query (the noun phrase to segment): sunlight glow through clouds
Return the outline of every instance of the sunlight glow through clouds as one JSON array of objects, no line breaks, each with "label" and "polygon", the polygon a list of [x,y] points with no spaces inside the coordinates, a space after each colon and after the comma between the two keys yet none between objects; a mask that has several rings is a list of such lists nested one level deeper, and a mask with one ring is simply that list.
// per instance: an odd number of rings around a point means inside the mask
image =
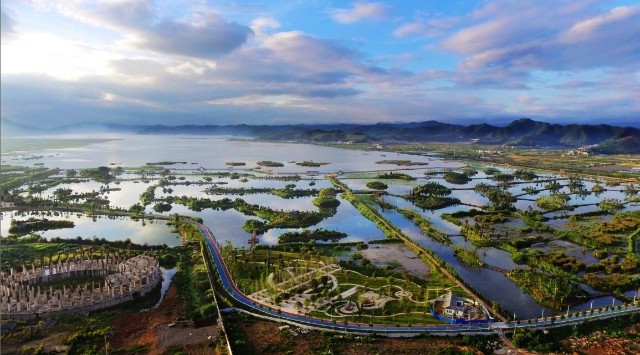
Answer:
[{"label": "sunlight glow through clouds", "polygon": [[114,101],[115,99],[115,95],[114,95],[110,93],[105,93],[103,96],[103,100],[106,101]]},{"label": "sunlight glow through clouds", "polygon": [[213,105],[223,105],[244,106],[248,107],[253,106],[259,107],[264,106],[290,108],[303,108],[316,111],[323,111],[329,109],[320,105],[316,105],[302,98],[292,95],[250,95],[242,97],[211,100],[206,103]]},{"label": "sunlight glow through clouds", "polygon": [[45,33],[21,34],[18,40],[2,41],[1,57],[3,74],[32,73],[45,74],[52,77],[64,80],[75,80],[84,75],[107,75],[112,73],[109,64],[110,60],[115,58],[115,55],[96,48],[92,48]]},{"label": "sunlight glow through clouds", "polygon": [[107,92],[102,95],[102,101],[107,104],[126,104],[138,106],[143,106],[151,108],[162,108],[163,105],[161,103],[135,98],[120,96],[116,95],[112,93]]}]

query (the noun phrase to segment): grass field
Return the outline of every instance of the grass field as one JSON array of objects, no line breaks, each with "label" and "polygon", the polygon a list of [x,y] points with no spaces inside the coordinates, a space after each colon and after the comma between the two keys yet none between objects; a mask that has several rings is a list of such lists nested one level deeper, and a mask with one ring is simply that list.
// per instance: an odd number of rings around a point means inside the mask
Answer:
[{"label": "grass field", "polygon": [[[444,158],[466,162],[470,165],[492,164],[544,170],[568,174],[577,174],[593,176],[605,176],[640,182],[640,174],[628,172],[629,169],[640,167],[640,155],[585,155],[571,156],[567,155],[572,149],[545,148],[539,149],[505,147],[493,145],[482,145],[467,143],[442,143],[431,142],[427,143],[412,143],[389,145],[385,147],[385,151],[398,152],[412,154],[432,153]],[[341,148],[363,150],[373,150],[369,144],[354,144],[352,145],[331,145]]]}]

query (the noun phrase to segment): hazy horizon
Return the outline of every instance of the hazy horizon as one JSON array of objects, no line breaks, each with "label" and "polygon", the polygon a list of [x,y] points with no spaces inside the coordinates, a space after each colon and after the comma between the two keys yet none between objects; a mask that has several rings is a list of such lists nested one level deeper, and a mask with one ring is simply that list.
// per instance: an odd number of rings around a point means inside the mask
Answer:
[{"label": "hazy horizon", "polygon": [[551,123],[589,123],[639,127],[640,117],[640,3],[636,1],[509,1],[503,0],[440,2],[408,1],[312,1],[237,2],[124,0],[108,2],[84,1],[7,1],[2,2],[1,117],[16,123],[45,129],[90,122],[114,124],[169,125],[254,125],[404,122],[436,121],[466,125],[484,123],[500,126],[524,117]]},{"label": "hazy horizon", "polygon": [[[175,127],[192,126],[196,127],[215,126],[224,127],[245,126],[314,126],[331,128],[342,125],[371,126],[379,124],[403,125],[404,124],[417,124],[429,122],[438,122],[446,124],[453,124],[461,126],[468,126],[484,124],[488,124],[495,127],[505,127],[519,120],[531,118],[524,117],[522,118],[487,120],[480,119],[468,120],[441,121],[437,120],[413,121],[361,122],[306,122],[276,123],[272,124],[266,123],[250,123],[246,124],[241,122],[225,124],[225,123],[220,124],[207,122],[193,124],[187,123],[152,123],[148,124],[128,123],[119,123],[87,121],[70,124],[55,125],[50,127],[36,127],[23,124],[7,118],[3,118],[0,122],[0,127],[3,127],[2,121],[4,121],[4,127],[11,129],[17,127],[20,131],[10,133],[20,133],[20,136],[30,132],[36,135],[51,133],[56,134],[75,134],[94,133],[98,134],[103,133],[114,133],[113,129],[117,127],[132,129],[136,127]],[[625,122],[621,123],[606,121],[608,122],[580,122],[576,124],[593,125],[600,125],[602,124],[615,127],[625,127],[640,128],[640,122]],[[574,124],[574,120],[530,120],[553,124],[558,124],[563,126]],[[132,130],[128,133],[135,134],[140,134]],[[32,128],[34,132],[28,131],[24,131],[24,129],[31,130]]]}]

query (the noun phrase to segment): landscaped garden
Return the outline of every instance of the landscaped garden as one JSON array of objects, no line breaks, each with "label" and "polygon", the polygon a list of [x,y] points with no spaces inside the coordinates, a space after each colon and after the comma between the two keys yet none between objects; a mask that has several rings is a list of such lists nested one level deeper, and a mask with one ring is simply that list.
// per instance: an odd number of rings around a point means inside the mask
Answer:
[{"label": "landscaped garden", "polygon": [[437,298],[449,292],[466,295],[455,283],[436,272],[429,279],[424,279],[384,267],[375,267],[358,253],[354,247],[348,247],[354,257],[351,262],[338,261],[331,255],[341,249],[338,243],[319,248],[300,246],[284,251],[287,247],[279,246],[274,248],[260,247],[253,250],[233,248],[231,244],[225,244],[223,251],[227,264],[236,284],[257,303],[282,312],[305,314],[342,323],[347,322],[366,324],[433,324],[442,322],[431,315]]}]

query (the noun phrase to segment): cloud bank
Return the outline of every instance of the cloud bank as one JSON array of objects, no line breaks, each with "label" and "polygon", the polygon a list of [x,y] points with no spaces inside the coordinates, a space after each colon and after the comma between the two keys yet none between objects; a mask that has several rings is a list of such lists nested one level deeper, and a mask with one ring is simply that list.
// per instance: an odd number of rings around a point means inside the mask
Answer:
[{"label": "cloud bank", "polygon": [[458,12],[418,8],[392,2],[354,2],[340,9],[322,1],[316,3],[316,15],[302,19],[300,6],[276,2],[270,7],[238,12],[200,2],[181,3],[145,0],[122,0],[111,2],[68,1],[31,3],[9,2],[2,7],[2,116],[22,123],[43,126],[84,122],[191,124],[414,121],[434,119],[457,122],[503,120],[526,116],[545,120],[636,122],[640,112],[640,5],[603,7],[600,1],[547,0],[514,2],[503,0],[487,1]]}]

